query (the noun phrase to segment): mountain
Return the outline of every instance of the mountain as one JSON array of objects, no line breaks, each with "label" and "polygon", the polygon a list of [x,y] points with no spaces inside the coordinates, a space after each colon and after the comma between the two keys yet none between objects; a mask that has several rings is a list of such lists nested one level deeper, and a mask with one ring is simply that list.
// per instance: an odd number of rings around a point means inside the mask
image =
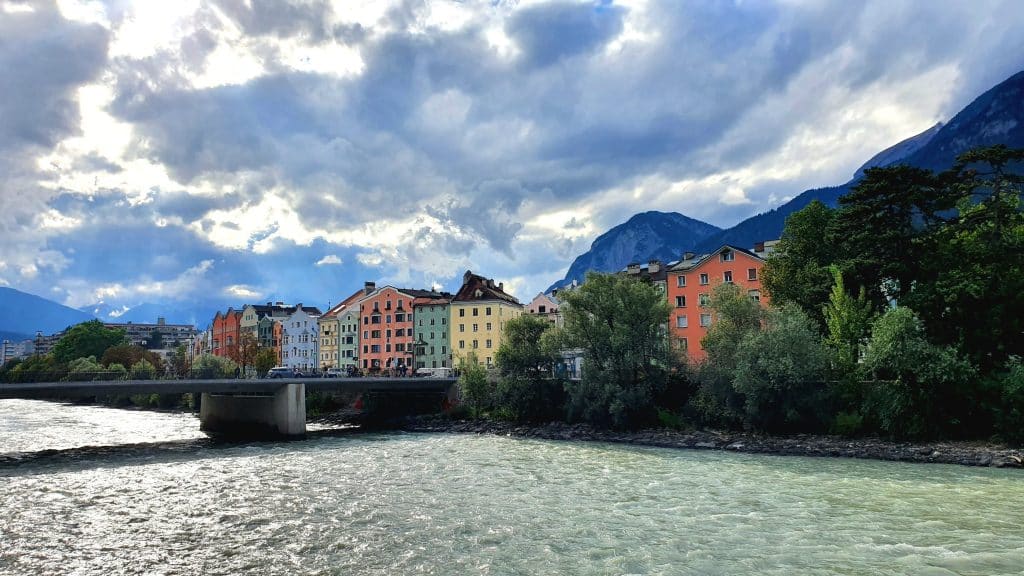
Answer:
[{"label": "mountain", "polygon": [[91,314],[105,322],[118,323],[132,322],[137,323],[156,323],[161,316],[169,324],[188,324],[199,325],[209,321],[213,314],[199,315],[194,308],[186,305],[177,305],[142,303],[130,307],[124,306],[119,308],[103,302],[99,302],[79,309],[82,311]]},{"label": "mountain", "polygon": [[20,334],[36,335],[37,330],[49,335],[62,330],[69,326],[94,319],[90,314],[65,306],[38,296],[5,287],[0,287],[0,330]]},{"label": "mountain", "polygon": [[1012,147],[1024,147],[1024,70],[982,94],[945,124],[939,124],[876,155],[856,172],[853,179],[840,186],[808,190],[775,209],[746,219],[735,226],[704,240],[698,247],[698,251],[711,251],[726,243],[748,248],[756,242],[780,237],[787,216],[804,207],[816,199],[829,206],[837,207],[839,198],[854,186],[867,168],[901,163],[938,171],[950,168],[959,154],[974,147],[1002,144]]},{"label": "mountain", "polygon": [[630,263],[659,259],[666,262],[678,259],[683,252],[693,250],[702,239],[721,230],[716,226],[672,212],[649,211],[637,214],[624,223],[616,226],[600,236],[592,243],[589,251],[576,258],[563,279],[553,284],[547,291],[571,284],[573,280],[582,282],[587,271],[611,272],[620,270]]},{"label": "mountain", "polygon": [[14,342],[19,342],[28,339],[32,339],[34,336],[31,334],[12,332],[0,330],[0,341],[7,340]]}]

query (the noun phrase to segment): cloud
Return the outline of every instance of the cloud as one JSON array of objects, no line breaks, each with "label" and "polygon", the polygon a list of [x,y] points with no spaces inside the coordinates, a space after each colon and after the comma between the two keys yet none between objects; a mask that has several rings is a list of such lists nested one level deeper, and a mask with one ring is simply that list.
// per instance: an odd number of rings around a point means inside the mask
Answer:
[{"label": "cloud", "polygon": [[[140,297],[173,298],[176,277],[191,279],[176,288],[211,305],[258,297],[325,302],[369,279],[453,287],[463,269],[483,270],[528,295],[550,284],[597,235],[642,209],[676,210],[724,227],[811,187],[841,183],[872,154],[949,116],[986,88],[1024,67],[1024,15],[1011,0],[966,4],[897,5],[881,0],[860,3],[608,1],[555,1],[472,3],[397,1],[346,5],[344,10],[326,1],[150,3],[129,0],[73,13],[54,3],[34,2],[32,12],[4,13],[0,21],[0,71],[13,88],[0,99],[0,239],[5,247],[3,277],[21,288],[43,292],[57,286],[71,303],[103,295],[113,306],[134,305]],[[199,273],[188,272],[207,260],[213,264]]]},{"label": "cloud", "polygon": [[330,254],[325,256],[319,260],[315,264],[316,266],[337,265],[343,264],[341,258],[334,254]]}]

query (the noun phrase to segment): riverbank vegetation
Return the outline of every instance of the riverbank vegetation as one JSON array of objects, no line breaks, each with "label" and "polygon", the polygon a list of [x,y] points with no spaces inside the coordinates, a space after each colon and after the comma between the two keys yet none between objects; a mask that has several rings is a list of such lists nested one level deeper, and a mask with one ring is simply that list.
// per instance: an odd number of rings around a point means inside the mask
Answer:
[{"label": "riverbank vegetation", "polygon": [[[717,286],[708,305],[714,320],[702,343],[708,359],[692,364],[666,334],[670,308],[659,288],[625,276],[593,274],[578,288],[563,292],[563,328],[527,315],[509,322],[497,358],[498,372],[489,374],[469,361],[460,381],[473,413],[515,421],[562,420],[621,429],[660,424],[673,427],[709,427],[770,433],[810,432],[914,438],[995,438],[1018,444],[1024,440],[1024,215],[1021,210],[1024,152],[999,146],[966,152],[952,169],[942,174],[905,166],[871,169],[835,210],[815,201],[789,217],[776,253],[768,258],[762,277],[772,305],[764,308],[730,283]],[[556,369],[565,353],[583,355],[583,370],[579,380],[565,379]]]}]

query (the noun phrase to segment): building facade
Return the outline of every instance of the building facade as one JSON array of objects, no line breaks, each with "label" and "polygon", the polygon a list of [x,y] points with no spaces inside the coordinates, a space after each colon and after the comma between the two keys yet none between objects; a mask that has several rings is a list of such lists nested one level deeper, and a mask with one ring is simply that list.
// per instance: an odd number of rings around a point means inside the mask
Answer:
[{"label": "building facade", "polygon": [[319,340],[317,320],[322,313],[316,307],[304,308],[301,303],[296,305],[295,311],[281,320],[282,328],[282,365],[304,372],[314,372],[319,370]]},{"label": "building facade", "polygon": [[701,345],[701,341],[714,320],[712,312],[708,307],[713,289],[724,283],[735,284],[750,297],[766,306],[769,298],[761,289],[761,271],[765,261],[754,252],[726,245],[709,254],[698,256],[691,253],[684,254],[683,258],[669,268],[667,280],[667,295],[672,311],[670,315],[669,330],[674,342],[694,363],[706,359],[706,354]]},{"label": "building facade", "polygon": [[[410,368],[413,364],[414,347],[412,303],[416,296],[391,286],[386,286],[379,288],[375,288],[358,302],[360,317],[360,332],[359,336],[360,356],[360,368],[367,373],[377,373]],[[367,282],[367,289],[373,284]]]},{"label": "building facade", "polygon": [[216,356],[234,359],[238,357],[238,342],[240,338],[240,326],[242,311],[230,308],[225,312],[217,311],[211,326],[211,353]]},{"label": "building facade", "polygon": [[172,350],[181,345],[187,345],[197,337],[198,333],[194,325],[182,324],[167,324],[164,318],[160,317],[155,324],[126,322],[127,323],[104,323],[105,328],[124,330],[130,344],[150,348],[158,338],[161,344],[158,348],[165,350]]},{"label": "building facade", "polygon": [[463,275],[463,284],[451,301],[449,324],[451,328],[450,340],[452,347],[452,359],[454,368],[470,354],[475,354],[479,362],[489,367],[494,366],[495,356],[501,341],[505,323],[523,313],[523,307],[516,298],[504,292],[503,283],[496,283],[492,280],[468,271]]},{"label": "building facade", "polygon": [[256,339],[259,347],[273,347],[272,338],[272,330],[268,330],[270,325],[263,323],[263,331],[260,330],[262,320],[267,317],[272,318],[284,318],[296,311],[294,306],[287,306],[282,302],[267,302],[266,304],[258,305],[249,304],[242,308],[242,317],[239,323],[241,334],[252,334]]},{"label": "building facade", "polygon": [[416,368],[435,368],[452,367],[449,324],[449,307],[452,295],[447,293],[439,293],[437,298],[423,297],[417,298],[413,301],[414,317],[414,359]]},{"label": "building facade", "polygon": [[554,294],[550,294],[538,293],[530,303],[526,307],[526,313],[542,317],[558,327],[563,326],[563,319],[560,310],[561,304]]},{"label": "building facade", "polygon": [[320,362],[322,371],[331,368],[346,368],[356,364],[358,324],[358,301],[367,295],[365,289],[354,293],[330,309],[320,317]]}]

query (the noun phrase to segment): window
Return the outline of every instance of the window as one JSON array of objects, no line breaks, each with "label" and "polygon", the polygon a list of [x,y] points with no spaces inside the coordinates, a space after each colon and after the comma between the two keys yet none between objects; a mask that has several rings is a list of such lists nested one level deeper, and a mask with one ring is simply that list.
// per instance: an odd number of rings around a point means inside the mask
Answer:
[{"label": "window", "polygon": [[441,353],[442,355],[446,354],[446,346],[442,346],[441,349]]},{"label": "window", "polygon": [[387,315],[386,318],[386,323],[389,324],[391,323],[392,319],[391,315]]},{"label": "window", "polygon": [[730,250],[726,250],[721,253],[720,258],[722,262],[729,262],[734,261],[735,256],[734,252]]},{"label": "window", "polygon": [[749,290],[748,292],[748,296],[755,301],[760,301],[760,294],[759,290],[753,289],[755,290]]},{"label": "window", "polygon": [[464,340],[460,340],[459,343],[459,347],[460,349],[464,349],[465,347],[465,342]]},{"label": "window", "polygon": [[473,340],[472,343],[472,347],[473,349],[477,349],[479,347],[478,344],[478,340]]},{"label": "window", "polygon": [[478,332],[478,324],[474,323],[472,326],[473,332]]},{"label": "window", "polygon": [[370,332],[370,337],[377,339],[381,338],[381,330],[374,330]]},{"label": "window", "polygon": [[[430,320],[430,324],[431,326],[435,325],[435,318],[431,318]],[[422,324],[422,319],[421,321],[421,326]]]},{"label": "window", "polygon": [[676,296],[675,301],[676,299],[676,307],[686,307],[686,296]]},{"label": "window", "polygon": [[710,297],[707,293],[699,294],[699,306],[704,307],[708,306],[710,303]]},{"label": "window", "polygon": [[748,280],[753,281],[757,280],[757,269],[755,268],[749,268],[748,271]]},{"label": "window", "polygon": [[363,323],[364,325],[369,323],[369,317],[364,316],[363,319]]},{"label": "window", "polygon": [[460,333],[464,333],[465,331],[465,324],[461,324],[460,322],[459,327],[459,331]]},{"label": "window", "polygon": [[490,349],[491,347],[492,349],[492,341],[491,339],[487,339],[485,343],[486,348]]},{"label": "window", "polygon": [[701,273],[699,277],[699,281],[700,285],[705,285],[709,284],[709,279],[708,274],[704,273]]},{"label": "window", "polygon": [[405,350],[405,345],[402,343],[396,343],[395,348],[396,352],[404,352]]},{"label": "window", "polygon": [[479,309],[476,307],[475,306],[472,310],[472,315],[474,316],[478,316],[479,314]]},{"label": "window", "polygon": [[441,323],[442,325],[446,325],[446,318],[444,317],[441,318]]},{"label": "window", "polygon": [[435,334],[434,332],[430,332],[430,338],[431,340],[435,339]]},{"label": "window", "polygon": [[544,305],[539,305],[538,312],[538,313],[543,314],[547,313],[546,312],[546,306]]},{"label": "window", "polygon": [[711,314],[700,314],[700,327],[706,327],[710,326],[711,322]]},{"label": "window", "polygon": [[723,281],[726,283],[731,283],[733,282],[732,271],[724,271],[723,276]]},{"label": "window", "polygon": [[379,344],[375,344],[370,346],[371,350],[370,349],[371,353],[380,353],[380,346]]},{"label": "window", "polygon": [[391,344],[389,343],[387,344],[385,344],[385,351],[387,352],[391,352]]},{"label": "window", "polygon": [[395,321],[399,323],[404,322],[405,322],[405,314],[403,313],[396,313],[395,317]]},{"label": "window", "polygon": [[684,351],[688,350],[688,342],[687,338],[684,337],[679,339],[679,343],[680,349]]},{"label": "window", "polygon": [[685,315],[681,315],[676,317],[676,324],[678,328],[688,328],[688,317]]},{"label": "window", "polygon": [[[419,324],[419,326],[423,326],[423,322],[422,318],[418,320]],[[432,324],[433,322],[433,318],[431,322]]]},{"label": "window", "polygon": [[395,332],[395,336],[398,337],[404,337],[405,335],[405,330],[403,329],[397,329]]},{"label": "window", "polygon": [[460,308],[459,311],[459,315],[460,317],[464,317],[465,315],[465,310],[464,308]]},{"label": "window", "polygon": [[390,310],[392,306],[391,300],[387,300],[386,303],[385,309],[388,310]]},{"label": "window", "polygon": [[487,331],[491,331],[492,329],[492,323],[488,322],[486,324],[486,329]]},{"label": "window", "polygon": [[368,353],[368,347],[369,346],[365,345],[363,347],[363,354]]},{"label": "window", "polygon": [[686,279],[685,275],[681,275],[677,277],[677,286],[680,287],[685,287],[686,285]]},{"label": "window", "polygon": [[491,315],[491,307],[486,307],[485,312],[486,315]]}]

